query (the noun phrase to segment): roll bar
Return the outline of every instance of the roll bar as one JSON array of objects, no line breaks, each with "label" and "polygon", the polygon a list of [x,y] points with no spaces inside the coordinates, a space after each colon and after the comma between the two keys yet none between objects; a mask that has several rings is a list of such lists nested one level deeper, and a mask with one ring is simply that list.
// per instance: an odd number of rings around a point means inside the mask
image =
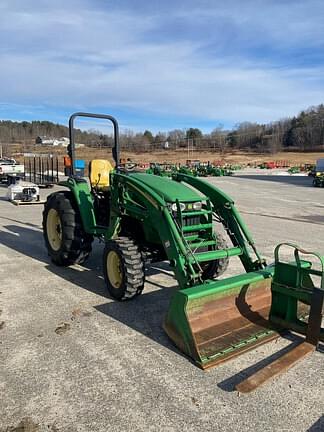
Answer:
[{"label": "roll bar", "polygon": [[102,114],[96,114],[90,113],[78,112],[71,115],[69,119],[69,135],[70,143],[68,153],[71,160],[71,174],[74,175],[75,147],[75,141],[74,139],[75,135],[74,126],[74,122],[75,118],[80,117],[104,119],[111,121],[113,125],[114,133],[114,145],[112,149],[112,155],[115,162],[116,169],[118,167],[119,161],[119,128],[117,120],[113,116]]}]

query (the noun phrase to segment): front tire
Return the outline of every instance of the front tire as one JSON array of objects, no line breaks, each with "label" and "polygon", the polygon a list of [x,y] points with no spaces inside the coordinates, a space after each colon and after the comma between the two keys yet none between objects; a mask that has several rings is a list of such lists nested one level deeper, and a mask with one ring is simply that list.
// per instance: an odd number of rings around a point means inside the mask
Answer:
[{"label": "front tire", "polygon": [[43,231],[45,243],[51,260],[57,265],[62,266],[66,266],[77,263],[81,264],[87,259],[91,252],[91,245],[93,240],[93,236],[86,233],[82,227],[81,218],[78,209],[74,206],[73,197],[71,192],[58,192],[49,195],[45,204],[43,214]]},{"label": "front tire", "polygon": [[144,268],[144,262],[141,254],[135,242],[131,239],[127,237],[120,237],[116,239],[107,241],[105,247],[103,255],[103,272],[106,285],[111,296],[116,299],[122,301],[130,299],[138,295],[143,291],[145,279]]},{"label": "front tire", "polygon": [[[203,262],[201,266],[203,271],[202,278],[203,280],[212,279],[220,276],[227,270],[229,263],[229,257],[224,258],[204,263]],[[228,247],[226,240],[219,234],[216,234],[216,238],[217,242],[216,250],[220,250],[227,249]]]}]

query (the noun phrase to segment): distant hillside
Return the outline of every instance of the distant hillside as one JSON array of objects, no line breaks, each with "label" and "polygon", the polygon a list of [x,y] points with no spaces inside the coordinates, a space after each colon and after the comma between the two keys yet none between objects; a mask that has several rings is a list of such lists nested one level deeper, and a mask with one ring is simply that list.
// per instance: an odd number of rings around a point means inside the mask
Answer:
[{"label": "distant hillside", "polygon": [[[315,107],[311,107],[292,118],[288,118],[267,124],[262,124],[247,122],[239,123],[232,131],[225,131],[220,124],[208,134],[203,134],[201,130],[194,127],[187,129],[177,129],[166,132],[160,132],[154,136],[148,129],[143,133],[135,133],[129,129],[120,134],[120,141],[122,148],[132,151],[146,151],[163,149],[176,150],[181,147],[205,150],[213,150],[223,152],[230,150],[244,150],[265,153],[273,153],[279,151],[318,151],[324,149],[324,104]],[[34,143],[37,136],[44,136],[52,138],[68,137],[68,127],[47,121],[17,122],[3,119],[0,123],[0,143],[4,144],[17,143]],[[103,147],[112,145],[112,137],[102,134],[96,130],[82,131],[76,128],[76,142],[84,144],[88,146]]]},{"label": "distant hillside", "polygon": [[[0,120],[0,139],[2,143],[14,143],[27,141],[28,142],[35,142],[36,136],[45,136],[51,138],[69,137],[69,132],[68,127],[48,121],[36,121],[28,122],[26,121],[18,122],[7,120]],[[83,131],[76,129],[76,137],[77,141],[89,145],[95,140],[97,141],[100,137],[100,133]]]}]

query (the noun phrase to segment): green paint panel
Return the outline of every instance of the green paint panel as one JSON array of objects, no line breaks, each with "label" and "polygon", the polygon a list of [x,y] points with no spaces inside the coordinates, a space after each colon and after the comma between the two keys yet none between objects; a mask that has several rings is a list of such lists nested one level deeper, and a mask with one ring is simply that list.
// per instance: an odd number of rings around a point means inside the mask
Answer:
[{"label": "green paint panel", "polygon": [[220,296],[227,295],[229,290],[233,289],[236,290],[238,286],[246,285],[247,284],[257,282],[269,278],[271,278],[274,272],[274,267],[269,266],[264,270],[247,273],[215,281],[207,281],[203,284],[199,285],[183,290],[186,295],[192,299],[197,298],[213,295],[218,295]]},{"label": "green paint panel", "polygon": [[162,197],[168,202],[174,202],[178,199],[180,201],[200,201],[205,198],[202,197],[196,192],[190,188],[184,185],[169,178],[165,177],[161,177],[149,174],[143,173],[135,173],[130,175],[133,178],[141,182],[152,189],[158,194]]}]

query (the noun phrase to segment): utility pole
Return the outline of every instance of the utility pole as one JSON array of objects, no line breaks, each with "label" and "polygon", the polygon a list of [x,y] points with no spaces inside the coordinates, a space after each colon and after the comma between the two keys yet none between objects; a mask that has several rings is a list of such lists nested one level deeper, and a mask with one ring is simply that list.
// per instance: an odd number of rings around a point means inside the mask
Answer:
[{"label": "utility pole", "polygon": [[[187,144],[188,160],[189,160],[192,156],[192,159],[194,155],[193,152],[194,154],[194,149],[193,138],[187,138]],[[191,144],[191,156],[190,158],[190,142]]]}]

